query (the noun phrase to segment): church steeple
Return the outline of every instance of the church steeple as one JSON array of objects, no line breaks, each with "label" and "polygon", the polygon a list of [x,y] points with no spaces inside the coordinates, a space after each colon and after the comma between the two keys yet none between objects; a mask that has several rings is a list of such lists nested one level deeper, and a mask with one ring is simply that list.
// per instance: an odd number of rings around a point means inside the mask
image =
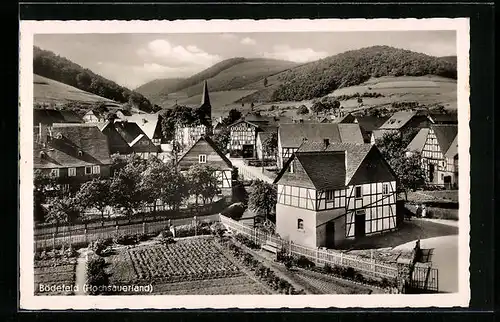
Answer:
[{"label": "church steeple", "polygon": [[204,83],[201,104],[199,108],[200,112],[204,115],[205,121],[206,123],[211,125],[211,116],[212,118],[211,111],[211,107],[209,94],[208,89],[207,82],[205,79]]}]

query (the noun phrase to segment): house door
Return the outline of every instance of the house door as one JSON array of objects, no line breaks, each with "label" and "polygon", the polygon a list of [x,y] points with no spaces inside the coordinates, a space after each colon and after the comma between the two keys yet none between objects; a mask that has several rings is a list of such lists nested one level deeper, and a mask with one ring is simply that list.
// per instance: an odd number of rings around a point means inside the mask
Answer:
[{"label": "house door", "polygon": [[243,158],[251,158],[253,157],[254,149],[253,145],[246,144],[248,145],[242,145],[242,154]]},{"label": "house door", "polygon": [[355,236],[356,238],[365,236],[365,219],[366,215],[364,210],[356,212],[355,219]]},{"label": "house door", "polygon": [[446,189],[451,189],[452,185],[451,182],[452,184],[451,176],[444,176],[444,180],[443,178],[444,184]]},{"label": "house door", "polygon": [[434,180],[435,165],[431,163],[430,165],[429,163],[429,172],[428,176],[429,178],[429,182],[433,182]]},{"label": "house door", "polygon": [[327,222],[326,227],[326,241],[325,241],[327,249],[328,248],[333,248],[335,245],[335,225],[333,221],[329,221],[331,222]]}]

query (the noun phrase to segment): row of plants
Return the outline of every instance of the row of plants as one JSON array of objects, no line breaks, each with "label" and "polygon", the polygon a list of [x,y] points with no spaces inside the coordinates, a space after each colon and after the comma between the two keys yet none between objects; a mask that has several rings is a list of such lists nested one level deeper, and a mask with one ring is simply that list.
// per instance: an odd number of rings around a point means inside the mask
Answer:
[{"label": "row of plants", "polygon": [[322,266],[318,266],[312,261],[305,256],[292,256],[287,254],[286,250],[282,249],[277,255],[276,260],[284,264],[290,270],[293,266],[302,268],[344,279],[384,289],[393,288],[397,287],[397,281],[394,279],[389,279],[385,278],[379,279],[365,276],[359,271],[349,266],[333,265],[326,264]]},{"label": "row of plants", "polygon": [[34,260],[38,260],[59,259],[69,259],[73,258],[77,256],[77,253],[75,249],[70,245],[70,246],[66,248],[64,244],[63,244],[60,249],[44,250],[40,252],[35,252]]},{"label": "row of plants", "polygon": [[238,267],[214,248],[213,240],[208,238],[193,239],[181,241],[171,244],[165,244],[129,249],[129,254],[137,273],[137,277],[140,279],[168,282],[173,282],[181,280],[193,280],[234,276],[240,274]]},{"label": "row of plants", "polygon": [[261,246],[257,244],[251,239],[245,235],[240,233],[239,233],[234,236],[234,237],[237,241],[252,249],[259,249],[260,247]]},{"label": "row of plants", "polygon": [[360,94],[359,92],[355,92],[357,93],[349,94],[339,95],[335,97],[340,101],[343,101],[355,98],[375,98],[384,97],[384,95],[380,93],[374,92],[365,92]]},{"label": "row of plants", "polygon": [[228,237],[219,238],[220,243],[239,261],[253,272],[255,276],[274,290],[281,294],[287,294],[291,295],[300,294],[305,294],[303,290],[297,290],[286,280],[279,277],[274,271],[257,260],[250,254],[246,252],[243,248],[234,243],[232,239]]}]

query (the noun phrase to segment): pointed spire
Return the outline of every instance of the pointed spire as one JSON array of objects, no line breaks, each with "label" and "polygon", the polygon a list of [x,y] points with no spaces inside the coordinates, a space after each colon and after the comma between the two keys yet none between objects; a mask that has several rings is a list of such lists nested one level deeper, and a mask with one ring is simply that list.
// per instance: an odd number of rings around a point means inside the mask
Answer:
[{"label": "pointed spire", "polygon": [[206,79],[204,82],[202,98],[201,102],[201,106],[204,106],[205,104],[210,105],[210,100],[208,90],[207,83]]}]

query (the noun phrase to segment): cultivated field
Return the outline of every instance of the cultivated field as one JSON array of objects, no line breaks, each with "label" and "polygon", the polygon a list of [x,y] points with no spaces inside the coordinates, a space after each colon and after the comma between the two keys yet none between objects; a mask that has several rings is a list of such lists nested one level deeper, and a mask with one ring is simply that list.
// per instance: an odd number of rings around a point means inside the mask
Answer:
[{"label": "cultivated field", "polygon": [[34,267],[34,279],[35,295],[73,295],[73,290],[47,291],[40,290],[40,284],[44,287],[49,285],[58,286],[65,286],[71,289],[75,284],[75,277],[76,259],[73,258],[69,259],[57,259],[35,260]]},{"label": "cultivated field", "polygon": [[152,245],[144,245],[129,249],[123,248],[118,250],[116,254],[110,256],[106,259],[109,264],[110,280],[110,284],[153,283],[153,294],[160,294],[206,294],[268,294],[267,289],[247,275],[218,249],[211,237],[196,237],[179,240],[175,244],[162,245],[158,244]]},{"label": "cultivated field", "polygon": [[103,102],[113,102],[112,100],[78,89],[69,85],[34,74],[33,76],[34,90],[34,101],[42,103],[62,103],[70,101],[74,101],[86,103]]}]

